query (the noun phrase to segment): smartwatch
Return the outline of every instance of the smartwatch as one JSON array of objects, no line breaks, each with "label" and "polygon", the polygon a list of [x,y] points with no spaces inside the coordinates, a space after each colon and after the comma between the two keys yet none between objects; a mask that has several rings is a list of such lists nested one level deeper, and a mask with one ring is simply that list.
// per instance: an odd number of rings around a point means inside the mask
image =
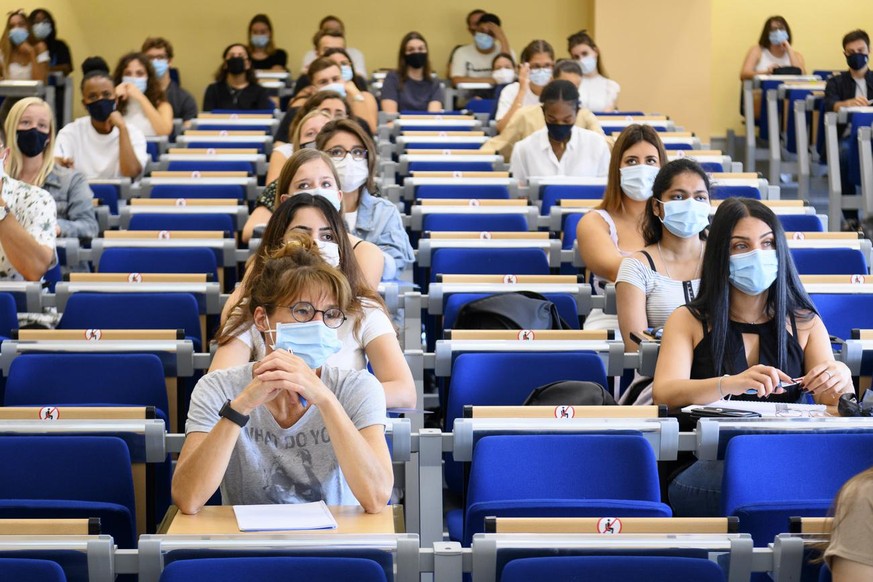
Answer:
[{"label": "smartwatch", "polygon": [[231,401],[229,398],[222,407],[219,412],[220,417],[226,418],[241,427],[245,427],[251,417],[247,415],[242,414],[231,407]]}]

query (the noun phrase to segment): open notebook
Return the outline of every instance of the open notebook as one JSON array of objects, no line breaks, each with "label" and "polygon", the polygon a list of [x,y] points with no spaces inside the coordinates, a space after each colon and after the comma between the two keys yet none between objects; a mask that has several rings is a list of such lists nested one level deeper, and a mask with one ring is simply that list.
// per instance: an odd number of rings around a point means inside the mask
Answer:
[{"label": "open notebook", "polygon": [[337,523],[327,506],[323,501],[309,503],[291,504],[237,505],[233,506],[239,529],[244,532],[319,529],[336,529]]},{"label": "open notebook", "polygon": [[692,411],[697,408],[708,407],[717,407],[749,411],[757,412],[763,417],[799,417],[820,416],[825,414],[827,408],[825,405],[813,404],[797,404],[791,403],[787,404],[779,403],[733,400],[719,400],[715,402],[707,405],[693,405],[682,408],[682,411],[687,413]]}]

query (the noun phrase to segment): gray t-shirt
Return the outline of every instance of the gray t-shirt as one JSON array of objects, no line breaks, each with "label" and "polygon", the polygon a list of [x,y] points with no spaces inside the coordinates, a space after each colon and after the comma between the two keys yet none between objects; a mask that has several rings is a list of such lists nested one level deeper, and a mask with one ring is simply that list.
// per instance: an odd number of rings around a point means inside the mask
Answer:
[{"label": "gray t-shirt", "polygon": [[[359,505],[341,472],[323,417],[315,406],[311,406],[293,426],[287,429],[281,428],[265,406],[253,410],[249,423],[242,430],[233,451],[221,485],[222,503],[231,505],[244,504],[297,503],[323,500],[330,505]],[[334,393],[354,424],[359,430],[372,425],[386,425],[386,409],[384,391],[378,380],[367,371],[343,370],[325,366],[320,380]],[[209,373],[198,382],[193,392],[186,427],[186,434],[193,432],[209,432],[219,420],[218,412],[227,399],[233,400],[252,381],[252,363]]]}]

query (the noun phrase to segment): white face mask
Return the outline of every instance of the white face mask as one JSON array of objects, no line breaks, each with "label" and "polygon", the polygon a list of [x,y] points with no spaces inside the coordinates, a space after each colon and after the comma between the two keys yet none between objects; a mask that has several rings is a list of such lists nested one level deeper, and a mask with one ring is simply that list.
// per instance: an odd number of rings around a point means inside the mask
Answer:
[{"label": "white face mask", "polygon": [[593,55],[588,56],[578,59],[583,72],[583,74],[589,74],[597,70],[597,56]]},{"label": "white face mask", "polygon": [[513,69],[509,68],[500,68],[492,71],[492,78],[499,84],[505,84],[512,83],[515,79],[515,73]]},{"label": "white face mask", "polygon": [[339,247],[337,243],[328,241],[316,240],[316,243],[323,260],[334,268],[339,268],[340,262]]},{"label": "white face mask", "polygon": [[340,178],[341,186],[343,192],[351,192],[355,191],[363,185],[369,177],[369,171],[367,159],[358,160],[354,160],[350,154],[346,154],[342,160],[332,162]]},{"label": "white face mask", "polygon": [[338,212],[341,212],[341,198],[338,190],[334,189],[318,187],[313,189],[303,190],[294,193],[294,195],[304,193],[325,198],[331,202]]},{"label": "white face mask", "polygon": [[638,165],[634,166],[628,166],[620,168],[620,182],[622,191],[631,199],[637,201],[647,201],[652,195],[652,187],[660,168],[648,165]]}]

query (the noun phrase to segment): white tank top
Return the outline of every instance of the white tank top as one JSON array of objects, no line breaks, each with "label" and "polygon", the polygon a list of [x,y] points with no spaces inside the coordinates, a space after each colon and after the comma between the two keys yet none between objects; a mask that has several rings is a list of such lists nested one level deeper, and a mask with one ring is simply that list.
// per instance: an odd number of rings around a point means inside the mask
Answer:
[{"label": "white tank top", "polygon": [[[618,324],[617,315],[605,315],[601,309],[592,309],[586,318],[583,329],[587,330],[598,329],[618,329]],[[593,211],[598,213],[606,223],[609,229],[609,234],[610,238],[621,255],[625,257],[629,256],[634,253],[622,251],[619,246],[618,241],[617,229],[613,220],[607,211],[602,209],[596,209]],[[596,275],[593,275],[593,293],[596,295],[604,295],[606,283],[614,283]]]},{"label": "white tank top", "polygon": [[126,112],[124,118],[127,123],[141,130],[146,137],[153,137],[157,135],[155,130],[138,102],[133,100],[128,100]]},{"label": "white tank top", "polygon": [[792,66],[788,52],[786,51],[782,58],[775,57],[767,48],[762,48],[761,55],[755,69],[758,72],[767,72],[772,67],[788,67]]}]

